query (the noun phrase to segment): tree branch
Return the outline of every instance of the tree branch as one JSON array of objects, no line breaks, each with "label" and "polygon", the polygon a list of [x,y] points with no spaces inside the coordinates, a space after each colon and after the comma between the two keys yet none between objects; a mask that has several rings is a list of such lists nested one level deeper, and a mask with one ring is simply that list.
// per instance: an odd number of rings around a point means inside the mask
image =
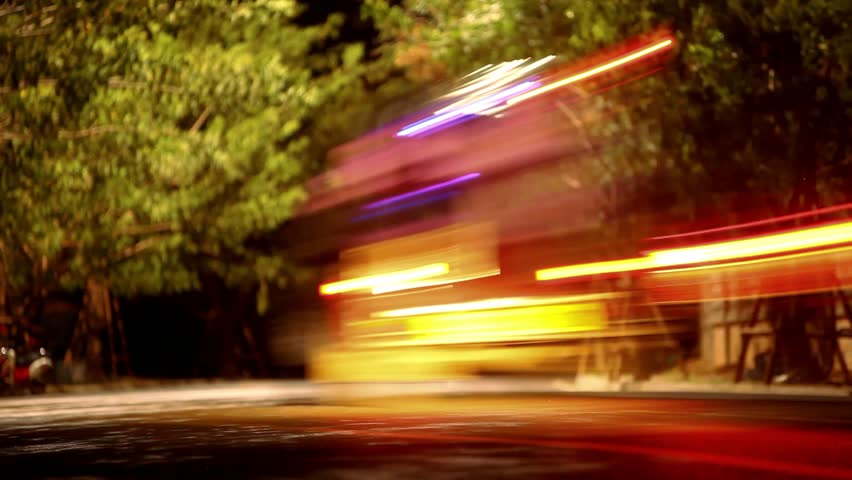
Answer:
[{"label": "tree branch", "polygon": [[26,30],[21,28],[14,32],[16,36],[24,38],[27,37],[31,37],[43,35],[47,35],[55,31],[55,29],[51,27],[46,27],[42,28],[33,28]]},{"label": "tree branch", "polygon": [[31,138],[29,134],[5,131],[0,131],[0,140],[17,140],[21,141]]},{"label": "tree branch", "polygon": [[172,223],[163,222],[163,223],[148,225],[133,225],[114,231],[113,235],[117,236],[124,235],[140,235],[154,233],[174,232],[176,228]]},{"label": "tree branch", "polygon": [[31,260],[29,261],[35,261],[35,258],[33,250],[26,244],[21,244],[20,248],[21,248],[22,252]]},{"label": "tree branch", "polygon": [[202,112],[189,130],[189,133],[194,134],[198,132],[198,131],[210,115],[212,112],[212,110],[208,105]]},{"label": "tree branch", "polygon": [[155,236],[144,239],[124,249],[119,253],[117,261],[121,261],[134,256],[157,245],[161,241],[168,237],[165,235],[158,235],[160,236]]},{"label": "tree branch", "polygon": [[[108,86],[115,88],[145,89],[151,86],[150,84],[143,82],[129,81],[117,76],[115,77],[111,77],[108,81]],[[156,89],[171,93],[181,93],[182,91],[179,87],[170,85],[160,85],[155,87]]]},{"label": "tree branch", "polygon": [[1,10],[0,11],[0,17],[1,17],[12,14],[21,12],[25,9],[22,5],[16,6],[13,5]]}]

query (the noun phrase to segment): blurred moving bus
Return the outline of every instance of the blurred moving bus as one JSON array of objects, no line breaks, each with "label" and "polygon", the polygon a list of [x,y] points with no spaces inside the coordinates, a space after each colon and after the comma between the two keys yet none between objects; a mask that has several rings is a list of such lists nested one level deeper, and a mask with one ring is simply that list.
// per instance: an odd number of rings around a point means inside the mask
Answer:
[{"label": "blurred moving bus", "polygon": [[586,103],[595,95],[658,70],[674,42],[666,35],[653,35],[621,49],[567,65],[554,56],[486,66],[463,78],[454,88],[426,108],[332,151],[333,168],[310,184],[311,199],[301,215],[317,223],[326,222],[325,236],[333,237],[340,256],[319,288],[330,312],[333,335],[330,343],[309,353],[311,377],[318,380],[407,380],[462,377],[491,372],[581,372],[591,369],[611,375],[647,375],[655,355],[665,355],[664,367],[685,337],[695,336],[695,327],[679,315],[669,316],[645,300],[630,273],[583,276],[582,281],[544,281],[535,272],[560,264],[602,261],[612,246],[630,250],[639,246],[601,243],[600,191],[583,177],[598,148],[587,136],[586,126],[607,119]]}]

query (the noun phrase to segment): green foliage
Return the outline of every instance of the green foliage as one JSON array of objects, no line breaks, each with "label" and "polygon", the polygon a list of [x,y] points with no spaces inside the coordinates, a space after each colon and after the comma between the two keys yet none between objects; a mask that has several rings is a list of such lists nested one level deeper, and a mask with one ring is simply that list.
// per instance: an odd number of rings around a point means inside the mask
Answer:
[{"label": "green foliage", "polygon": [[[201,274],[216,274],[236,286],[284,282],[292,268],[284,256],[266,254],[248,247],[249,240],[279,227],[305,197],[301,183],[321,166],[327,107],[360,93],[362,46],[353,44],[330,56],[315,47],[334,38],[341,21],[339,16],[309,27],[294,22],[301,9],[295,0],[257,0],[253,2],[124,0],[78,2],[37,0],[0,5],[0,53],[7,67],[0,76],[0,154],[0,238],[12,288],[23,292],[37,284],[49,289],[81,287],[89,276],[105,280],[118,295],[174,293],[199,288]],[[337,122],[343,123],[347,112],[338,112]]]}]

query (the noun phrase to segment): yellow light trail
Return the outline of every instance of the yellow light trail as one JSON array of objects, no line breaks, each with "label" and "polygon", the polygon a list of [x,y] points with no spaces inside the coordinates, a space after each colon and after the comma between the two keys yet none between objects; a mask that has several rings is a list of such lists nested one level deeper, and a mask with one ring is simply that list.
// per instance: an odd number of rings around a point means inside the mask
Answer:
[{"label": "yellow light trail", "polygon": [[695,266],[657,270],[650,273],[654,274],[678,273],[685,272],[698,271],[726,267],[735,267],[778,263],[790,260],[804,259],[835,254],[852,252],[852,246],[841,247],[825,250],[820,250],[790,254],[772,257],[749,260],[727,262],[722,264],[706,265]]},{"label": "yellow light trail", "polygon": [[814,248],[831,246],[852,241],[852,222],[849,222],[756,237],[739,240],[683,248],[648,252],[648,256],[652,261],[654,265],[659,267],[694,264],[786,253]]},{"label": "yellow light trail", "polygon": [[666,39],[636,52],[579,73],[553,83],[545,85],[534,90],[512,98],[506,101],[506,105],[513,105],[548,92],[594,76],[621,66],[649,55],[672,45],[673,39]]},{"label": "yellow light trail", "polygon": [[443,280],[429,280],[410,282],[398,283],[394,284],[390,283],[377,286],[372,289],[372,294],[377,295],[413,289],[430,287],[454,284],[498,275],[502,272],[498,268],[494,271],[488,272],[481,274]]},{"label": "yellow light trail", "polygon": [[489,311],[463,311],[411,317],[407,319],[407,331],[414,339],[422,341],[449,342],[466,342],[498,341],[523,337],[546,336],[573,332],[604,329],[606,325],[606,316],[603,304],[592,302],[590,303],[574,303],[554,305],[530,306]]},{"label": "yellow light trail", "polygon": [[392,318],[440,314],[504,309],[584,302],[614,298],[620,295],[613,293],[546,297],[518,297],[496,298],[457,303],[437,305],[430,305],[377,312],[371,315],[375,318]]},{"label": "yellow light trail", "polygon": [[591,263],[549,268],[536,271],[535,276],[538,281],[543,281],[574,277],[586,276],[609,273],[626,272],[648,269],[654,266],[650,258],[644,257]]},{"label": "yellow light trail", "polygon": [[828,247],[852,242],[852,221],[743,239],[675,249],[652,251],[642,257],[611,261],[556,267],[535,271],[536,280],[543,281],[594,275],[683,266],[792,253],[805,250]]},{"label": "yellow light trail", "polygon": [[435,277],[449,273],[450,269],[448,263],[436,263],[410,269],[384,274],[368,276],[324,284],[320,286],[320,293],[324,295],[331,295],[348,292],[366,289],[373,289],[384,285],[408,282]]}]

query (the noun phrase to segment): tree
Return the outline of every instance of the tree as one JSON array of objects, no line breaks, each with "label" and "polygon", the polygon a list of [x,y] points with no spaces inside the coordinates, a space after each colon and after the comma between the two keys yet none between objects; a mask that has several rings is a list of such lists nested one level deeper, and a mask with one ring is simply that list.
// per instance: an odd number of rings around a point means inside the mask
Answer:
[{"label": "tree", "polygon": [[[51,290],[108,289],[116,295],[165,294],[202,288],[202,278],[219,278],[228,285],[258,288],[258,309],[264,310],[269,283],[283,283],[296,272],[283,254],[250,247],[248,240],[277,228],[304,198],[302,181],[321,167],[322,133],[331,128],[324,116],[332,105],[359,93],[362,46],[339,43],[331,50],[318,50],[316,46],[333,40],[344,18],[334,14],[313,25],[299,25],[300,4],[293,0],[259,0],[251,2],[126,0],[81,2],[37,0],[0,5],[0,52],[7,67],[0,78],[0,158],[4,159],[0,180],[0,249],[5,285],[16,298],[29,300],[28,316],[38,317],[41,301]],[[334,122],[345,122],[345,112],[337,112]]]}]

